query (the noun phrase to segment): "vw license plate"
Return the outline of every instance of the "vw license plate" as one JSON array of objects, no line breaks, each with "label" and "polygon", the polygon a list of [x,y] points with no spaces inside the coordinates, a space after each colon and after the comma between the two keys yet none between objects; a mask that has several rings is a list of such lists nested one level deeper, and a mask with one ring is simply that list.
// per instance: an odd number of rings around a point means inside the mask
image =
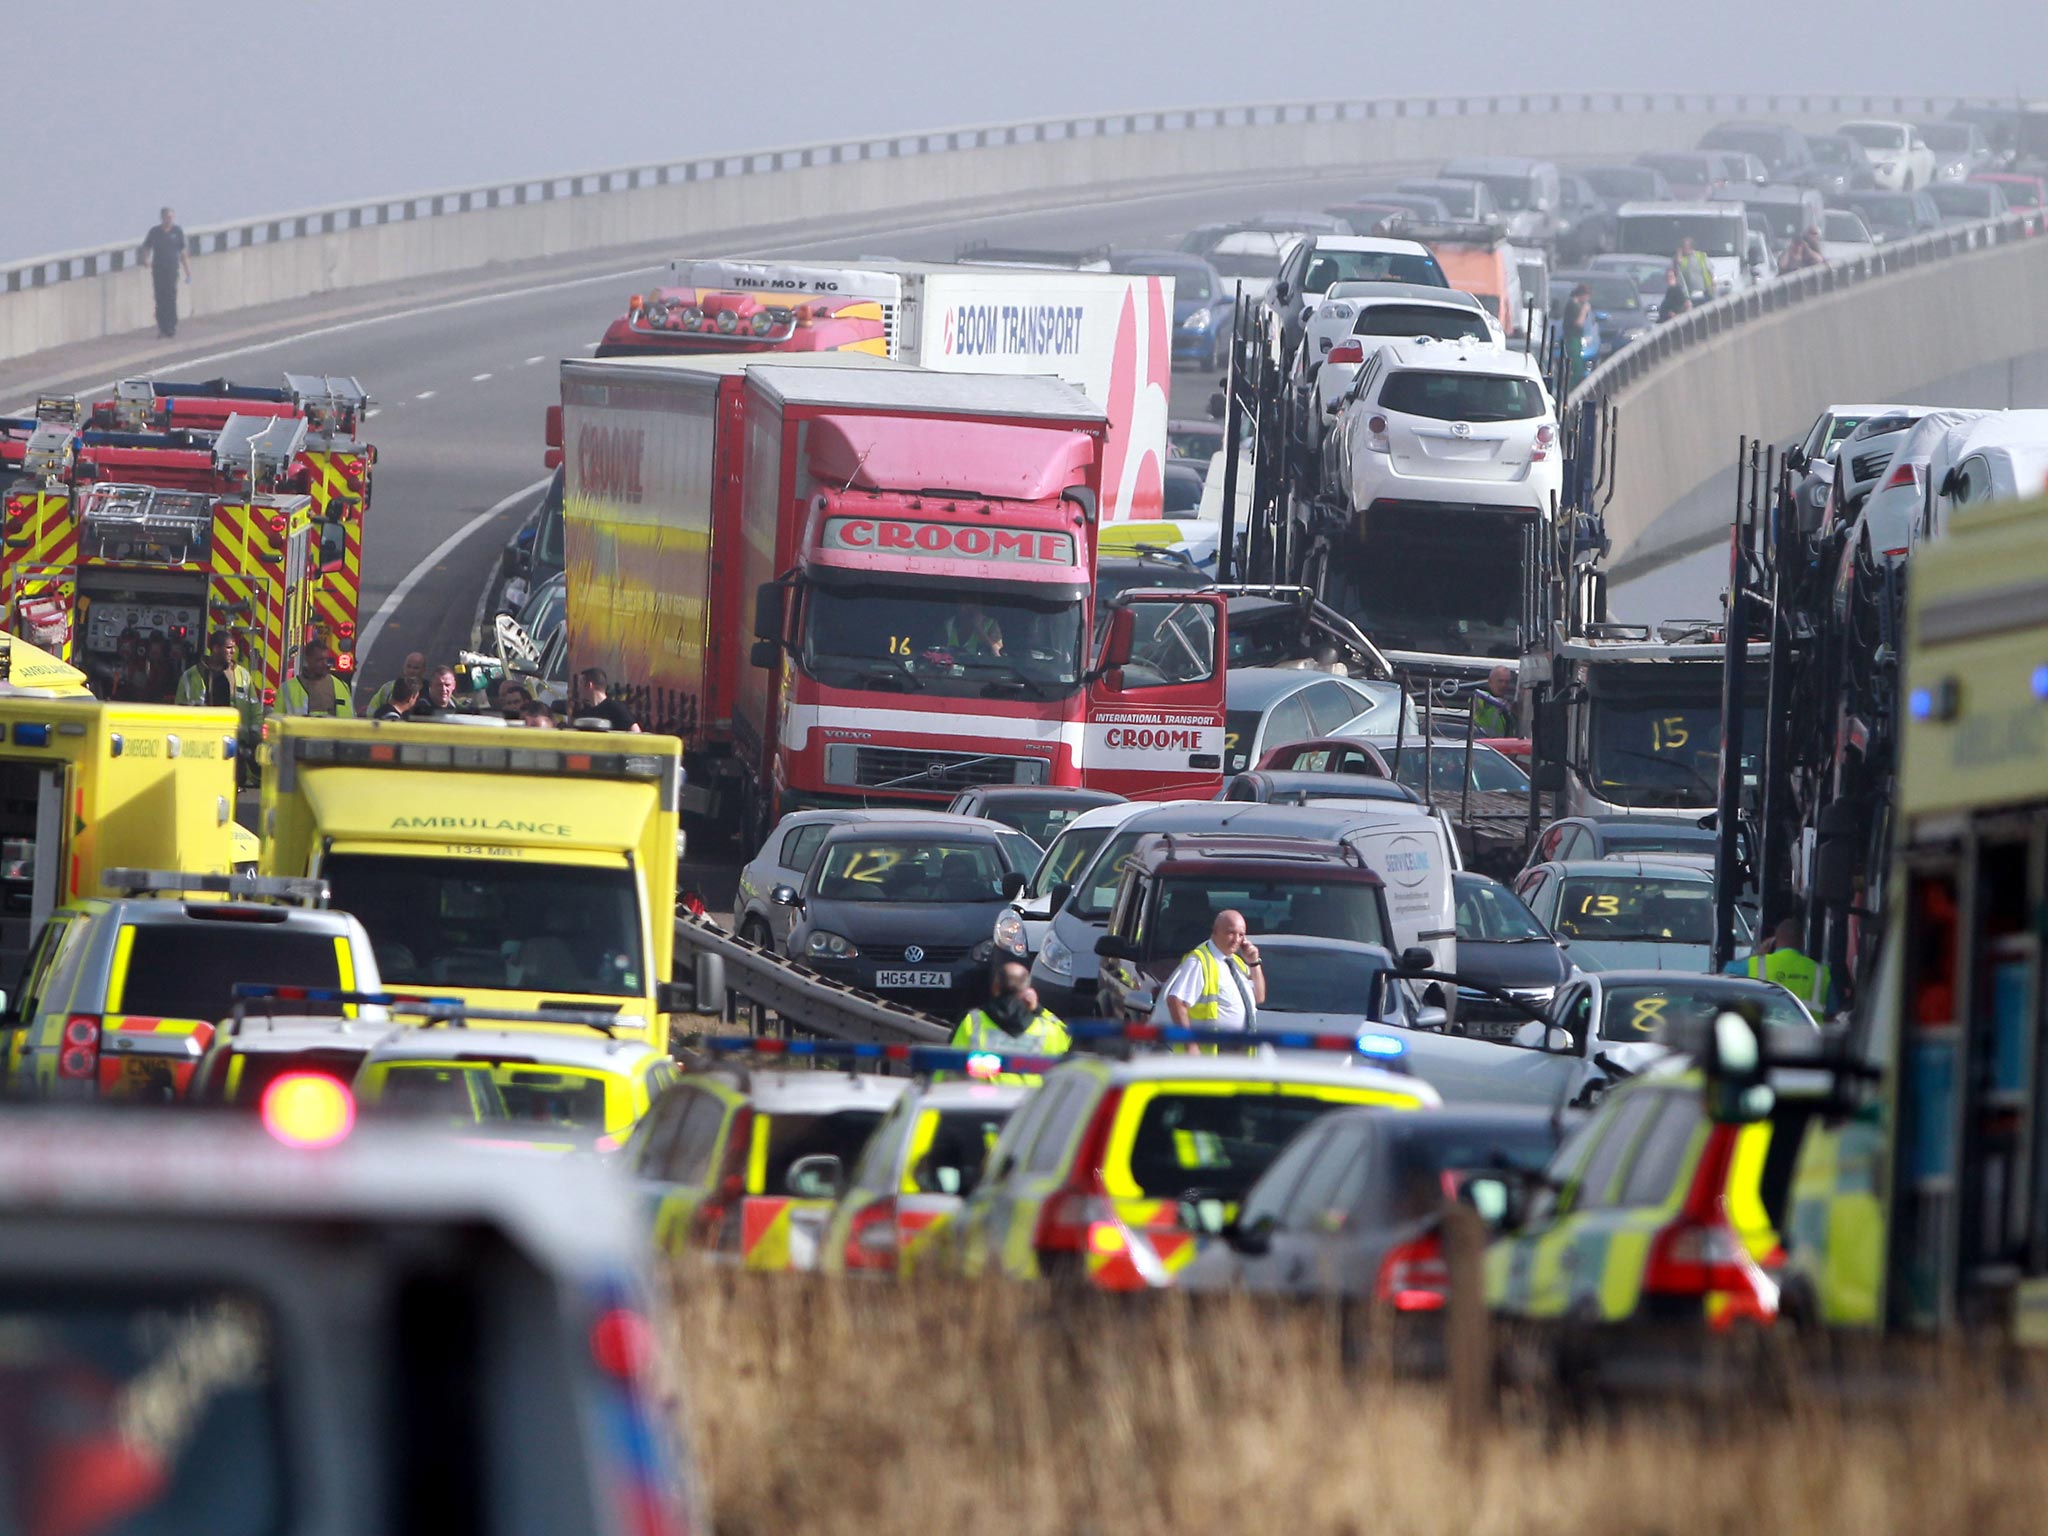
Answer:
[{"label": "vw license plate", "polygon": [[876,986],[886,988],[948,988],[952,980],[950,973],[945,971],[911,970],[878,970],[876,977]]}]

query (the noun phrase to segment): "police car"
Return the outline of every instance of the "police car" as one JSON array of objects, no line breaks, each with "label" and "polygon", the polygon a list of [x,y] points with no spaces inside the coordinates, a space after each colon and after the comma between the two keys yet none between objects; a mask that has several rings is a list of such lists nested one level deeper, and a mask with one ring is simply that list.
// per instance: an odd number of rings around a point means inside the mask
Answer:
[{"label": "police car", "polygon": [[1391,1033],[1321,1036],[1262,1031],[1225,1038],[1215,1031],[1148,1025],[1076,1025],[1076,1040],[1124,1049],[1182,1045],[1229,1055],[1165,1049],[1129,1057],[1073,1056],[1045,1072],[1043,1085],[1008,1122],[974,1191],[955,1220],[954,1267],[963,1276],[1060,1281],[1110,1290],[1168,1288],[1195,1257],[1200,1235],[1183,1217],[1182,1203],[1211,1206],[1226,1217],[1280,1150],[1306,1124],[1332,1109],[1368,1104],[1415,1110],[1441,1104],[1436,1090],[1396,1069],[1404,1047]]},{"label": "police car", "polygon": [[[656,1248],[671,1255],[696,1250],[757,1270],[813,1269],[837,1189],[828,1156],[849,1167],[908,1084],[907,1079],[870,1073],[766,1070],[741,1054],[707,1071],[691,1071],[658,1098],[623,1151],[624,1168],[641,1195]],[[759,1041],[768,1051],[794,1042]]]},{"label": "police car", "polygon": [[[473,1124],[504,1122],[509,1130],[536,1136],[560,1134],[562,1146],[608,1151],[621,1147],[656,1097],[681,1079],[675,1061],[643,1040],[614,1034],[615,1016],[595,1013],[473,1009],[450,1000],[394,1005],[393,1015],[401,1023],[365,1055],[354,1079],[354,1094],[367,1107],[383,1113],[435,1116]],[[538,1022],[554,1026],[549,1031],[494,1025],[529,1026]]]},{"label": "police car", "polygon": [[[870,1137],[847,1175],[820,1245],[819,1267],[827,1273],[905,1274],[949,1244],[951,1220],[973,1191],[1002,1128],[1030,1091],[1026,1086],[964,1079],[920,1082],[902,1094]],[[837,1178],[837,1167],[820,1170]]]}]

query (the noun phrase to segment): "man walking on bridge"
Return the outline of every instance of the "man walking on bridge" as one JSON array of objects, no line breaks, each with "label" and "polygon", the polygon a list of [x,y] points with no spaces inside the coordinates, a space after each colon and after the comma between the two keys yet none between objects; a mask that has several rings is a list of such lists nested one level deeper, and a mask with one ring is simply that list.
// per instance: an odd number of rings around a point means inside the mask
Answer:
[{"label": "man walking on bridge", "polygon": [[180,272],[189,284],[191,274],[186,236],[175,220],[174,210],[166,205],[160,211],[160,223],[148,231],[141,243],[142,259],[151,269],[154,288],[156,321],[161,337],[169,338],[175,335],[177,324],[177,294]]}]

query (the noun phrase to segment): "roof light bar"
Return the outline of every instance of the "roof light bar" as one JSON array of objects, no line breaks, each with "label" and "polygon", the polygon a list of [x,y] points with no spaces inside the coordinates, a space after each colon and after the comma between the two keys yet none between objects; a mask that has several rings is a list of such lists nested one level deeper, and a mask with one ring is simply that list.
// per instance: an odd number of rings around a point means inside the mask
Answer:
[{"label": "roof light bar", "polygon": [[[988,1075],[986,1064],[991,1057],[1002,1073],[1043,1073],[1069,1057],[964,1051],[936,1045],[768,1038],[741,1035],[706,1037],[701,1047],[712,1054],[743,1054],[815,1061],[832,1060],[904,1063],[916,1074],[957,1070],[972,1075]],[[1406,1045],[1393,1033],[1367,1030],[1355,1034],[1281,1030],[1225,1030],[1175,1025],[1129,1024],[1101,1021],[1068,1024],[1069,1035],[1076,1041],[1104,1041],[1136,1045],[1207,1046],[1239,1050],[1262,1045],[1278,1050],[1322,1051],[1361,1055],[1384,1067],[1396,1070],[1406,1054]]]},{"label": "roof light bar", "polygon": [[473,1006],[459,998],[413,998],[393,998],[389,1004],[395,1013],[420,1016],[430,1024],[466,1028],[477,1023],[572,1026],[588,1028],[613,1036],[620,1028],[645,1028],[645,1021],[640,1015],[597,1010],[488,1008]]},{"label": "roof light bar", "polygon": [[1110,1022],[1080,1022],[1066,1026],[1073,1040],[1100,1040],[1139,1044],[1239,1047],[1262,1045],[1285,1050],[1310,1050],[1365,1054],[1381,1061],[1396,1060],[1405,1055],[1405,1044],[1395,1035],[1368,1030],[1354,1034],[1263,1029],[1244,1031],[1161,1024],[1121,1024]]},{"label": "roof light bar", "polygon": [[330,897],[328,882],[319,878],[266,876],[243,873],[225,875],[119,867],[106,870],[102,877],[103,886],[129,896],[145,893],[214,893],[233,897],[287,901],[310,906],[325,906]]}]

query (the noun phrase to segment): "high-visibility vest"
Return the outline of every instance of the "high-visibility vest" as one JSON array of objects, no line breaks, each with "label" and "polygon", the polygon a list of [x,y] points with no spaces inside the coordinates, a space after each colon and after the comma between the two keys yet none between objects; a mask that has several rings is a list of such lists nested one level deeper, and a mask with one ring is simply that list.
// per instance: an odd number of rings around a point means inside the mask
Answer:
[{"label": "high-visibility vest", "polygon": [[[1210,943],[1206,942],[1189,953],[1182,963],[1192,958],[1199,968],[1202,992],[1189,1009],[1189,1023],[1194,1026],[1216,1027],[1220,1018],[1219,1003],[1226,980],[1222,964],[1224,957]],[[1238,956],[1232,955],[1227,958],[1246,981],[1241,996],[1247,1010],[1243,1028],[1254,1028],[1256,1020],[1256,1008],[1249,983],[1249,966]]]},{"label": "high-visibility vest", "polygon": [[1695,250],[1688,256],[1679,259],[1677,263],[1682,283],[1691,294],[1710,299],[1714,293],[1714,280],[1710,262],[1703,252]]},{"label": "high-visibility vest", "polygon": [[1508,704],[1485,690],[1473,695],[1470,714],[1473,730],[1476,736],[1505,737],[1512,733],[1512,723]]},{"label": "high-visibility vest", "polygon": [[[953,1049],[1004,1056],[1054,1056],[1066,1054],[1071,1048],[1071,1038],[1062,1020],[1048,1010],[1040,1009],[1017,1035],[1010,1034],[982,1008],[973,1009],[960,1021],[949,1043]],[[1041,1079],[1034,1073],[1001,1073],[983,1080],[1034,1087]]]},{"label": "high-visibility vest", "polygon": [[1779,985],[1813,1009],[1824,1006],[1829,984],[1828,966],[1816,962],[1794,948],[1777,948],[1766,954],[1752,955],[1743,967],[1743,974],[1755,979],[1762,979]]},{"label": "high-visibility vest", "polygon": [[[287,680],[283,693],[283,712],[290,716],[304,716],[309,714],[309,697],[305,686],[296,676]],[[350,691],[346,683],[338,676],[330,675],[333,691],[334,704],[333,717],[348,718],[353,716]]]},{"label": "high-visibility vest", "polygon": [[[254,729],[258,715],[262,715],[262,696],[256,692],[256,682],[245,665],[238,664],[227,675],[227,698],[230,708],[241,716],[245,729]],[[190,666],[178,680],[178,704],[185,709],[204,709],[214,676],[203,666]]]},{"label": "high-visibility vest", "polygon": [[1001,641],[1000,631],[994,620],[984,613],[973,620],[964,634],[957,615],[948,616],[943,631],[944,643],[950,649],[985,651],[992,654]]}]

